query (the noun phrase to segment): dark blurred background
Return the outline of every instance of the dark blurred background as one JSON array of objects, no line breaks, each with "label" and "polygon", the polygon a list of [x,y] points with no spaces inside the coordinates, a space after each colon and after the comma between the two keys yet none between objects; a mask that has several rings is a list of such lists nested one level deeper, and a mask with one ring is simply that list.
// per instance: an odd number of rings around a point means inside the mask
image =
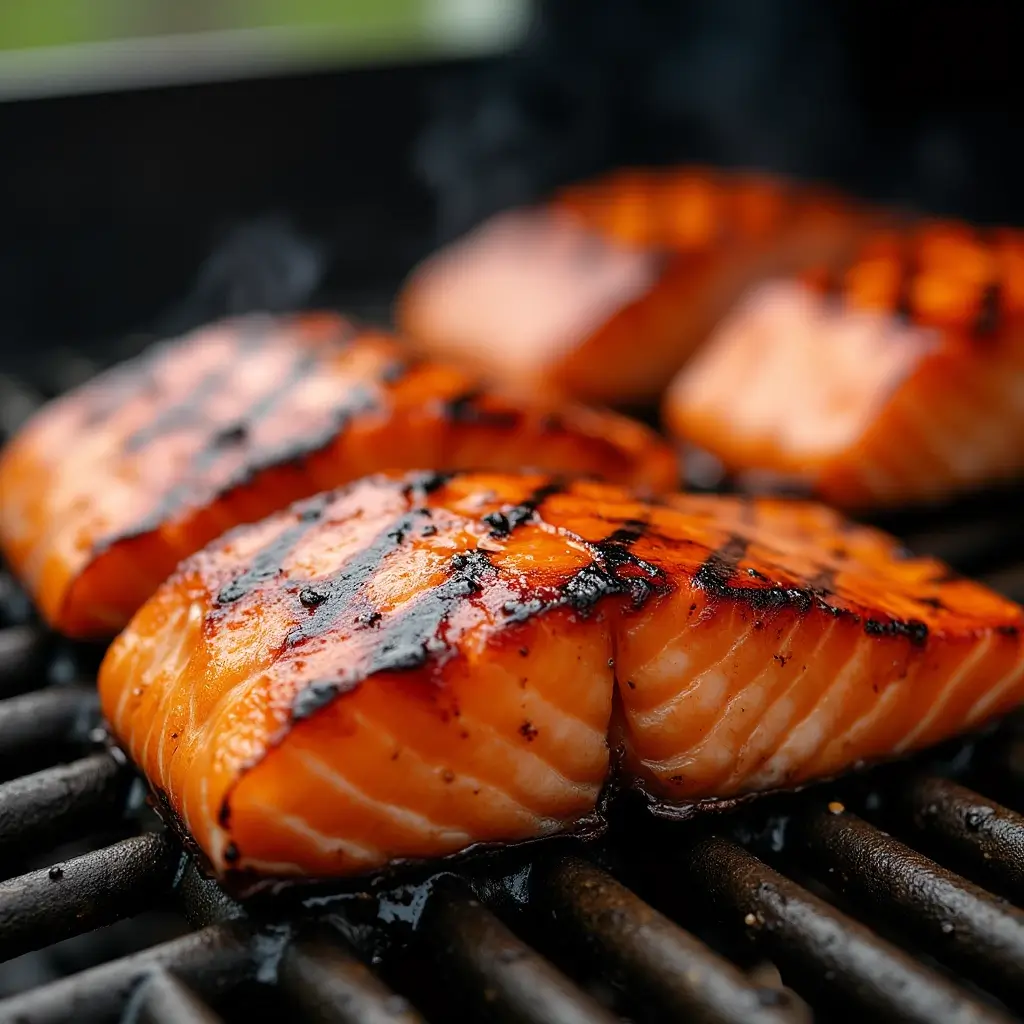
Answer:
[{"label": "dark blurred background", "polygon": [[27,377],[45,391],[66,385],[147,339],[224,313],[316,303],[352,306],[365,315],[385,315],[390,292],[417,256],[501,206],[533,199],[558,184],[619,164],[700,161],[769,169],[833,182],[863,195],[987,222],[1024,223],[1024,147],[1017,59],[1022,22],[1020,4],[990,0],[895,4],[872,0],[722,0],[672,3],[667,0],[483,0],[268,3],[82,3],[43,0],[0,15],[0,371]]}]

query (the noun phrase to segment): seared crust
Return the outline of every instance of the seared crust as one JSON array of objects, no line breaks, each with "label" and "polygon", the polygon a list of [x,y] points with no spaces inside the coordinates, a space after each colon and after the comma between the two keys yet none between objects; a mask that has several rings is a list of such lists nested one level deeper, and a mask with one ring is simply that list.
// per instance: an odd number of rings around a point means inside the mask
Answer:
[{"label": "seared crust", "polygon": [[[820,505],[681,496],[652,504],[610,485],[533,475],[421,475],[371,478],[230,533],[183,564],[113,645],[100,674],[101,699],[116,733],[220,869],[270,874],[359,874],[397,858],[447,855],[477,843],[531,838],[575,827],[592,814],[610,768],[606,735],[625,751],[622,772],[654,798],[671,805],[800,783],[866,758],[887,756],[976,724],[1022,699],[1022,609],[928,559],[912,558],[885,534],[851,524]],[[785,728],[762,755],[757,731],[707,752],[709,737],[778,720],[784,700],[809,710],[801,725]],[[834,720],[835,709],[846,705],[851,717]]]},{"label": "seared crust", "polygon": [[47,407],[4,452],[0,464],[0,540],[13,567],[29,585],[46,617],[59,629],[75,636],[115,632],[182,558],[231,526],[260,518],[296,499],[375,471],[418,467],[516,468],[520,465],[577,472],[655,488],[672,487],[677,474],[674,456],[652,431],[612,414],[504,397],[462,371],[417,361],[394,339],[325,313],[282,319],[255,318],[221,324],[154,349]]}]

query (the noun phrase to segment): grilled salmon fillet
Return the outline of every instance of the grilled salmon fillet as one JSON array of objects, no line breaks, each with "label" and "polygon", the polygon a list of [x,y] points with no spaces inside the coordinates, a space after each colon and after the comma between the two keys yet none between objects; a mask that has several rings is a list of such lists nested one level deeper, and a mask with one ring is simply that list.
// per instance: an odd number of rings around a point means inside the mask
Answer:
[{"label": "grilled salmon fillet", "polygon": [[376,471],[416,468],[545,469],[589,475],[656,489],[674,487],[679,472],[670,447],[647,428],[611,413],[500,395],[461,370],[418,361],[395,338],[358,328],[334,314],[311,314],[289,318],[253,318],[221,323],[147,352],[44,408],[0,456],[0,546],[51,625],[76,637],[113,635],[183,558],[232,526],[258,519],[296,500]]},{"label": "grilled salmon fillet", "polygon": [[101,704],[116,736],[220,873],[338,876],[372,872],[398,859],[440,857],[483,843],[517,841],[574,829],[591,819],[609,777],[640,787],[667,809],[800,783],[917,748],[979,725],[1024,699],[1024,611],[978,584],[953,576],[935,560],[910,557],[889,537],[812,503],[680,495],[652,503],[614,485],[525,474],[375,476],[305,501],[254,525],[239,527],[183,563],[136,615],[106,655],[99,677]]},{"label": "grilled salmon fillet", "polygon": [[675,435],[711,452],[739,477],[760,483],[770,477],[803,487],[835,505],[858,508],[929,502],[1019,474],[1024,468],[1024,234],[1007,230],[984,232],[954,223],[925,223],[911,230],[874,235],[839,274],[809,273],[801,279],[772,282],[753,292],[678,376],[665,398],[664,419]]},{"label": "grilled salmon fillet", "polygon": [[406,334],[432,353],[454,358],[498,379],[516,382],[520,387],[614,404],[640,404],[658,397],[689,355],[750,283],[770,273],[787,273],[818,261],[830,262],[846,254],[870,215],[849,201],[763,177],[688,169],[668,172],[627,172],[568,189],[547,206],[503,212],[422,263],[410,276],[397,302],[396,318]]}]

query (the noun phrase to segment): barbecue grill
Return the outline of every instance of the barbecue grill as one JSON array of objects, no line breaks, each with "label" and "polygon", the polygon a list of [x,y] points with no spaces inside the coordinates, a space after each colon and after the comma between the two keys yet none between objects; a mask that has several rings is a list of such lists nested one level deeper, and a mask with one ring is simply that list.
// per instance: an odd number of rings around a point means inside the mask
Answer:
[{"label": "barbecue grill", "polygon": [[[760,1024],[869,1019],[990,1024],[1024,1018],[1024,718],[906,762],[684,822],[657,820],[626,799],[612,806],[609,834],[590,843],[555,839],[351,891],[285,889],[242,902],[216,884],[153,811],[142,782],[102,729],[93,682],[100,651],[46,635],[14,580],[0,569],[0,961],[0,1022],[128,1021],[186,1024],[267,1019],[403,1024],[474,1019],[558,1023],[689,1020]],[[438,75],[435,67],[282,80],[69,100],[0,111],[0,126],[12,139],[68,138],[72,188],[45,172],[47,152],[26,146],[4,164],[6,193],[20,197],[0,250],[0,328],[12,345],[0,377],[0,442],[35,406],[98,368],[86,343],[146,321],[165,332],[250,306],[286,307],[316,299],[379,320],[399,271],[429,245],[424,198],[406,179],[407,143],[422,127],[408,100]],[[1017,600],[1024,600],[1024,550],[1012,507],[1021,495],[1001,491],[928,512],[891,514],[883,523],[916,551],[936,555]],[[273,222],[262,223],[210,261],[189,302],[160,317],[223,224],[269,207],[283,191],[302,229],[317,221],[336,247],[329,255]],[[164,170],[160,202],[114,143],[137,132],[136,151]],[[291,273],[270,275],[293,283],[270,296],[266,276],[238,256],[260,246],[274,251]],[[37,342],[59,335],[82,341],[77,357],[34,351]],[[376,142],[352,161],[350,139]],[[981,197],[1020,195],[1019,182]],[[120,282],[96,302],[101,280]],[[1005,135],[997,131],[999,162],[1005,164]],[[101,362],[139,347],[135,338]],[[304,146],[305,164],[289,161]]]},{"label": "barbecue grill", "polygon": [[[681,1019],[732,1022],[887,1019],[928,1022],[1006,1022],[1024,1008],[1024,720],[917,759],[684,823],[655,820],[627,800],[612,806],[610,833],[592,844],[556,840],[443,866],[441,871],[339,893],[286,888],[240,902],[217,885],[153,812],[140,779],[102,730],[92,678],[100,651],[47,636],[11,577],[0,574],[0,861],[0,958],[10,961],[0,1021],[43,1022],[128,1019],[151,1022],[240,1021],[272,1004],[283,1019],[354,1022],[473,1019],[572,1023]],[[937,512],[892,515],[886,522],[914,550],[938,555],[1017,599],[1024,599],[1024,562],[1007,558],[1021,552],[1006,494],[969,499]],[[28,388],[19,388],[22,411],[29,411]],[[142,924],[106,927],[142,914]]]}]

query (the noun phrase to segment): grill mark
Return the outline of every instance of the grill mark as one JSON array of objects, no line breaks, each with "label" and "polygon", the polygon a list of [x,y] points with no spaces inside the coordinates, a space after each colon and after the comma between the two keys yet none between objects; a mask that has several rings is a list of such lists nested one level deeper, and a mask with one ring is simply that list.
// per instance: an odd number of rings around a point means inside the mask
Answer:
[{"label": "grill mark", "polygon": [[[801,615],[807,615],[814,608],[827,612],[833,616],[847,618],[856,624],[863,622],[864,632],[873,637],[904,637],[917,647],[924,646],[928,638],[928,626],[920,620],[892,618],[885,620],[871,618],[864,620],[857,614],[828,601],[834,581],[834,571],[826,568],[809,579],[806,587],[787,588],[775,585],[760,587],[736,585],[738,564],[746,553],[748,542],[743,538],[734,535],[720,548],[707,557],[693,577],[693,584],[718,600],[729,600],[746,604],[753,610],[762,611],[793,607]],[[750,569],[750,577],[767,580],[762,574]]]},{"label": "grill mark", "polygon": [[401,493],[407,500],[415,498],[419,499],[423,498],[445,486],[454,476],[454,472],[426,471],[415,471],[405,474]]},{"label": "grill mark", "polygon": [[388,362],[382,369],[379,375],[380,383],[390,386],[394,386],[403,380],[408,374],[412,368],[412,361],[408,359],[395,358]]},{"label": "grill mark", "polygon": [[[198,479],[212,467],[229,447],[247,443],[255,427],[263,420],[307,378],[320,360],[315,352],[300,352],[291,365],[288,375],[253,403],[242,419],[210,433],[204,446],[194,453],[181,480],[166,491],[152,510],[130,527],[98,541],[93,548],[94,554],[110,548],[113,544],[154,531],[186,503]],[[210,373],[188,399],[166,411],[153,422],[130,437],[125,444],[126,452],[137,452],[171,431],[195,422],[205,407],[228,382],[233,367],[229,365]],[[228,483],[215,492],[214,498],[249,480],[258,472],[280,460],[276,453],[268,459],[257,461],[250,459]]]},{"label": "grill mark", "polygon": [[[420,507],[395,519],[364,551],[331,578],[298,586],[299,603],[311,614],[307,622],[291,631],[284,643],[292,648],[329,631],[346,608],[356,610],[351,619],[356,630],[373,629],[377,635],[370,658],[343,678],[315,680],[302,690],[293,700],[291,721],[296,722],[318,712],[336,698],[356,688],[361,681],[379,673],[413,671],[432,661],[438,669],[459,651],[447,638],[447,624],[460,603],[481,593],[488,583],[497,584],[498,572],[487,553],[476,549],[452,555],[446,581],[419,596],[398,614],[385,618],[367,606],[364,587],[384,558],[420,532],[423,520],[430,518],[433,510]],[[529,593],[502,606],[509,622],[522,622],[555,607],[568,607],[585,616],[603,597],[628,594],[638,608],[653,594],[666,592],[671,586],[661,570],[628,550],[646,529],[643,520],[629,520],[602,541],[589,545],[595,560],[546,594]],[[309,591],[315,587],[316,601],[309,601]]]},{"label": "grill mark", "polygon": [[442,419],[453,424],[465,424],[506,429],[512,429],[518,426],[522,414],[514,410],[486,410],[477,403],[487,394],[482,388],[474,388],[448,399],[442,406]]},{"label": "grill mark", "polygon": [[331,500],[329,493],[308,500],[296,508],[300,520],[284,530],[255,555],[249,568],[221,588],[215,599],[215,607],[235,603],[254,591],[258,586],[278,575],[284,561],[304,535],[319,521]]},{"label": "grill mark", "polygon": [[594,561],[579,571],[562,586],[561,601],[583,616],[589,615],[597,603],[608,596],[628,595],[634,610],[639,610],[655,594],[666,594],[671,588],[671,583],[660,568],[636,555],[631,549],[632,544],[643,535],[645,523],[633,519],[603,540],[588,546],[594,554]]},{"label": "grill mark", "polygon": [[973,335],[980,339],[989,339],[996,333],[1000,325],[1003,287],[1002,281],[996,280],[987,284],[982,293],[977,316],[973,325]]},{"label": "grill mark", "polygon": [[922,621],[915,619],[902,620],[897,618],[885,622],[870,617],[864,624],[864,630],[869,636],[878,637],[898,636],[905,637],[915,646],[922,647],[926,644],[929,634],[928,626]]},{"label": "grill mark", "polygon": [[628,595],[634,609],[639,609],[655,594],[667,593],[671,588],[671,582],[660,568],[641,558],[630,550],[633,543],[646,532],[646,523],[640,520],[629,520],[600,542],[585,543],[594,560],[577,571],[561,585],[544,594],[536,593],[506,602],[502,609],[511,622],[523,622],[547,610],[566,606],[585,618],[600,601],[608,597]]},{"label": "grill mark", "polygon": [[[131,434],[124,442],[125,453],[137,453],[161,437],[193,424],[202,414],[205,404],[216,395],[229,380],[233,366],[229,364],[210,370],[183,400],[165,409],[147,424]],[[156,384],[153,372],[162,359],[175,359],[174,343],[166,343],[139,357],[137,384],[137,392]],[[245,321],[236,328],[237,351],[241,354],[262,346],[268,337],[274,322],[261,320]]]},{"label": "grill mark", "polygon": [[566,482],[561,479],[555,479],[535,489],[531,495],[519,505],[508,507],[502,510],[489,513],[482,517],[482,521],[491,528],[491,536],[495,538],[507,538],[517,527],[534,520],[544,503],[552,496],[566,492]]},{"label": "grill mark", "polygon": [[917,249],[912,238],[906,235],[901,238],[899,287],[894,305],[894,314],[908,320],[912,318],[911,293],[917,270]]},{"label": "grill mark", "polygon": [[748,541],[740,536],[731,535],[723,546],[709,554],[694,576],[694,584],[711,593],[726,595],[727,592],[742,589],[733,587],[729,583],[735,576],[739,563],[745,555],[748,547]]},{"label": "grill mark", "polygon": [[328,422],[316,432],[290,439],[260,455],[254,453],[217,492],[217,498],[234,489],[252,483],[256,476],[274,467],[292,464],[323,450],[335,440],[355,417],[373,411],[379,407],[379,394],[365,385],[355,385],[346,392],[344,404],[335,407],[328,415]]},{"label": "grill mark", "polygon": [[808,588],[822,595],[829,595],[834,591],[837,571],[836,567],[822,567],[818,573],[808,579]]},{"label": "grill mark", "polygon": [[[413,671],[432,661],[439,668],[457,654],[457,647],[447,641],[447,626],[452,613],[461,603],[482,591],[485,581],[496,579],[497,573],[485,552],[473,550],[452,555],[448,579],[417,598],[400,612],[386,619],[358,613],[354,616],[355,629],[373,628],[379,634],[369,659],[342,678],[319,680],[304,688],[294,699],[291,711],[292,722],[300,721],[325,707],[338,697],[356,688],[362,680],[382,673]],[[365,607],[363,588],[385,555],[401,546],[425,510],[417,510],[398,520],[362,555],[331,580],[327,600],[331,605],[322,616],[318,610],[311,619],[312,628],[304,626],[292,631],[286,641],[287,646],[295,646],[328,630],[345,607]]]},{"label": "grill mark", "polygon": [[216,395],[226,384],[231,367],[219,367],[206,374],[184,400],[165,409],[151,421],[131,434],[124,442],[123,449],[128,454],[138,453],[163,436],[193,425],[202,414],[206,403]]},{"label": "grill mark", "polygon": [[[807,614],[816,602],[834,614],[839,614],[842,610],[827,604],[818,593],[811,588],[786,588],[774,585],[759,587],[738,585],[733,581],[737,578],[739,563],[745,555],[749,544],[745,538],[733,534],[722,546],[707,557],[693,577],[693,584],[716,599],[734,601],[746,604],[756,611],[776,609],[791,605],[802,615]],[[766,581],[766,577],[755,571],[750,576]]]},{"label": "grill mark", "polygon": [[[272,413],[321,362],[318,353],[305,352],[295,361],[288,376],[251,406],[242,420],[219,429],[211,434],[206,445],[195,453],[181,481],[168,489],[154,508],[130,527],[97,541],[93,548],[94,554],[101,553],[115,544],[153,532],[179,511],[189,499],[198,481],[230,447],[248,443],[255,428]],[[353,418],[379,407],[379,393],[358,383],[345,392],[344,402],[329,413],[327,424],[316,432],[291,439],[263,453],[249,452],[248,457],[230,478],[214,490],[210,500],[218,500],[235,489],[252,483],[258,475],[272,468],[296,462],[324,449],[335,440]],[[213,397],[212,393],[203,397],[202,402]]]},{"label": "grill mark", "polygon": [[[311,613],[306,621],[292,629],[286,638],[286,646],[293,647],[323,634],[329,630],[345,607],[363,603],[361,599],[362,590],[387,556],[400,548],[410,533],[428,519],[427,509],[415,509],[396,518],[350,561],[330,576],[303,584],[297,591],[300,603]],[[302,602],[302,592],[310,589],[316,591],[317,599],[311,606]]]}]

